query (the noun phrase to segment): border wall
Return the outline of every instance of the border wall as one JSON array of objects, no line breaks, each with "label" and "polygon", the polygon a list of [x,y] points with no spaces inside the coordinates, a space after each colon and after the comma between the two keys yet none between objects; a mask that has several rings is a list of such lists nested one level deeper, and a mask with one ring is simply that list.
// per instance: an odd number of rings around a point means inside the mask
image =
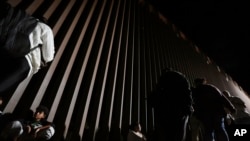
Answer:
[{"label": "border wall", "polygon": [[232,94],[240,96],[250,107],[248,97],[238,84],[197,47],[193,42],[188,40],[185,36],[178,28],[146,1],[139,0],[7,0],[11,5],[25,10],[32,15],[41,15],[47,18],[50,26],[53,29],[56,49],[55,59],[51,62],[47,68],[43,68],[36,74],[22,82],[17,88],[9,91],[8,98],[4,105],[3,112],[13,112],[17,114],[22,114],[29,109],[34,110],[38,105],[42,104],[47,106],[51,109],[48,118],[49,121],[53,121],[56,126],[56,133],[52,140],[65,140],[69,141],[86,140],[122,140],[130,123],[135,120],[141,121],[143,133],[148,133],[152,130],[154,126],[152,109],[148,107],[147,98],[153,88],[157,82],[162,69],[169,67],[177,70],[185,74],[193,86],[193,80],[197,77],[206,77],[209,82],[214,84],[222,90],[229,90]]}]

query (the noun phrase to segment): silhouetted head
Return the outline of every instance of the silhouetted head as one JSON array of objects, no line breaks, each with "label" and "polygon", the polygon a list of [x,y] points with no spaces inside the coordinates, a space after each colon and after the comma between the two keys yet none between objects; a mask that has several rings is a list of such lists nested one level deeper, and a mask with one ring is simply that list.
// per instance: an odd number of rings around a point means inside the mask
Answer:
[{"label": "silhouetted head", "polygon": [[171,69],[168,68],[163,70],[162,74],[159,79],[158,85],[161,89],[176,90],[185,89],[189,89],[190,87],[188,79],[186,78],[184,74],[178,71]]},{"label": "silhouetted head", "polygon": [[42,105],[38,106],[36,109],[36,113],[35,111],[34,117],[39,120],[41,119],[45,119],[49,113],[49,111],[47,107]]}]

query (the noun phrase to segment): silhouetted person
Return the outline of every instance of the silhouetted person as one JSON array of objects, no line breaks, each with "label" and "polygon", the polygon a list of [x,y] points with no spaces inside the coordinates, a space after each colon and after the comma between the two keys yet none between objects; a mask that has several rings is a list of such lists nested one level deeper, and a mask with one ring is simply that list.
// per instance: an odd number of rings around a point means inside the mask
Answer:
[{"label": "silhouetted person", "polygon": [[[191,141],[204,141],[202,140],[203,138],[202,136],[204,131],[203,128],[202,122],[198,119],[196,115],[197,111],[195,110],[196,108],[195,102],[193,103],[194,111],[190,118],[189,123],[191,131]],[[195,92],[195,87],[191,87],[193,99],[193,101],[196,101]]]},{"label": "silhouetted person", "polygon": [[139,122],[135,122],[131,124],[130,127],[129,132],[127,136],[127,141],[146,141],[146,137],[144,135],[141,131],[141,126]]},{"label": "silhouetted person", "polygon": [[192,102],[192,95],[190,90],[190,86],[189,82],[184,75],[180,72],[173,70],[166,69],[162,73],[157,84],[152,93],[149,99],[153,107],[155,118],[155,130],[154,141],[182,141],[186,140],[186,133],[188,121],[189,117],[193,111]]},{"label": "silhouetted person", "polygon": [[222,94],[220,90],[215,86],[211,84],[207,84],[206,79],[204,78],[198,78],[194,80],[196,86],[192,93],[194,98],[194,113],[195,115],[202,123],[204,131],[203,138],[204,141],[229,141],[228,133],[227,132],[225,128],[224,119],[226,115],[225,107],[229,109],[231,113],[235,113],[235,109],[231,102],[224,96]]},{"label": "silhouetted person", "polygon": [[229,113],[231,112],[227,110],[228,112],[227,118],[228,120],[228,124],[230,124],[230,122],[234,124],[250,124],[250,114],[247,110],[247,108],[244,101],[239,97],[235,96],[232,96],[229,91],[226,90],[222,92],[230,101],[234,106],[236,108],[236,112],[234,113]]}]

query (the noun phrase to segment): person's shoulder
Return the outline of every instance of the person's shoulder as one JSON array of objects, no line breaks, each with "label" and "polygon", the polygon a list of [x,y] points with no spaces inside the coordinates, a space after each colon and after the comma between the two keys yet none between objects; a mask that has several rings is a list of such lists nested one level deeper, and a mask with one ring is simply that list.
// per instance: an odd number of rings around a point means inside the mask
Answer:
[{"label": "person's shoulder", "polygon": [[186,76],[182,73],[178,71],[174,70],[169,70],[164,73],[169,74],[180,76],[184,77]]},{"label": "person's shoulder", "polygon": [[37,27],[45,31],[49,31],[52,30],[50,26],[47,24],[38,20]]},{"label": "person's shoulder", "polygon": [[37,25],[44,28],[50,28],[48,24],[47,26],[47,24],[40,21],[38,21]]}]

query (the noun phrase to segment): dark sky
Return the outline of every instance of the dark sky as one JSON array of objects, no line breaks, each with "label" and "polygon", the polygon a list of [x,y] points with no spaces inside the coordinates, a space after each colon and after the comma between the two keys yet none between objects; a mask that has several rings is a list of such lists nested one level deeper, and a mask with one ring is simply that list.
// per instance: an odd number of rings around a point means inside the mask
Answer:
[{"label": "dark sky", "polygon": [[215,0],[204,0],[200,1],[196,0],[148,0],[151,4],[163,14],[179,28],[186,35],[188,39],[192,41],[219,66],[227,73],[250,95],[250,74],[250,69],[248,65],[250,64],[250,53],[249,49],[250,45],[250,9],[247,1],[243,2],[239,1]]}]

